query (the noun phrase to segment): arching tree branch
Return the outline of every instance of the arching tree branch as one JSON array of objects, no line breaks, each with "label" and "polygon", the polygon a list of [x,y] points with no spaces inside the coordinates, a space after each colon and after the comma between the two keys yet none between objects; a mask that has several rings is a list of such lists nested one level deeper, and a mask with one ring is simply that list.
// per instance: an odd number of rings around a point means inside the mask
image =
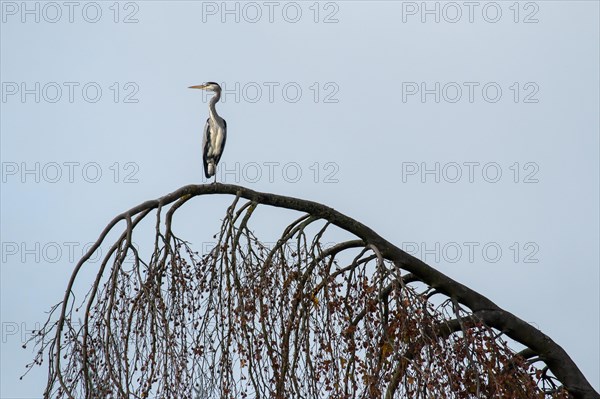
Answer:
[{"label": "arching tree branch", "polygon": [[[72,303],[71,294],[75,280],[83,265],[100,246],[111,230],[122,220],[129,226],[102,263],[103,268],[113,252],[117,251],[121,263],[131,248],[131,229],[151,211],[172,205],[167,215],[167,228],[163,239],[165,246],[161,250],[156,243],[154,259],[162,253],[163,265],[182,243],[173,236],[171,227],[173,212],[193,197],[210,194],[231,195],[248,200],[253,204],[272,206],[306,213],[309,217],[300,219],[284,233],[284,237],[302,236],[304,227],[313,221],[321,219],[356,236],[357,240],[342,243],[314,257],[312,265],[328,258],[332,261],[338,253],[356,247],[372,248],[375,256],[363,261],[368,262],[379,257],[410,273],[379,287],[379,294],[365,309],[378,305],[386,323],[388,294],[401,290],[404,285],[418,281],[445,295],[471,312],[469,319],[478,320],[486,326],[493,328],[527,347],[524,353],[528,358],[536,356],[545,363],[553,374],[574,398],[600,398],[579,369],[563,348],[542,332],[511,313],[501,308],[489,299],[449,277],[402,250],[365,225],[331,208],[315,202],[268,193],[257,192],[237,185],[212,184],[185,186],[161,198],[143,203],[114,218],[104,230],[95,244],[76,266],[68,285],[61,305],[54,340],[49,346],[52,355],[50,367],[64,392],[70,397],[70,383],[62,378],[60,364],[64,348],[62,344],[64,323]],[[301,341],[294,331],[307,321],[308,303],[304,297],[294,296],[291,316],[282,326],[284,344],[280,349],[274,348],[267,349],[275,372],[286,373],[292,362],[298,362],[298,352],[287,352],[287,347],[300,345]],[[304,289],[313,270],[309,267],[297,287],[297,295],[304,295],[309,287],[313,299],[317,305],[316,294],[329,295],[321,290],[328,279]],[[231,245],[238,246],[241,239],[241,233],[250,240],[251,233],[245,225],[253,209],[253,205],[238,211],[236,218],[241,215],[242,210],[246,213],[237,233],[232,235]],[[248,336],[248,344],[251,349],[253,341],[263,341],[268,331],[258,332],[249,328],[250,321],[242,319],[242,328]],[[462,319],[457,313],[457,319],[440,326],[437,335],[446,336],[461,330],[460,323]],[[83,373],[89,373],[86,341],[90,333],[86,322],[84,328],[84,343],[80,349],[83,355]],[[397,372],[388,393],[390,398],[405,370],[407,359],[398,363]],[[240,293],[247,289],[240,281],[239,271],[234,270],[231,285]],[[131,395],[127,388],[118,383],[121,377],[114,375],[114,380],[123,395]],[[253,381],[254,390],[259,393],[266,381]],[[234,250],[230,255],[216,248],[213,256],[237,256]],[[272,250],[267,258],[269,263],[282,247]],[[387,356],[387,345],[384,341],[380,355],[381,359]],[[280,379],[277,389],[278,395],[282,395],[284,388]],[[240,306],[252,307],[256,305],[245,302],[240,296]],[[429,343],[424,341],[416,344],[416,352]],[[346,375],[355,366],[346,360]],[[88,395],[94,387],[89,386],[91,380],[86,380],[86,391]],[[259,303],[263,318],[267,305]],[[280,355],[285,360],[285,364],[279,364]],[[138,297],[151,294],[140,291]],[[125,369],[118,372],[127,374],[131,371]],[[228,264],[235,268],[237,260]],[[308,359],[307,369],[313,367]],[[170,324],[165,321],[162,325],[166,328]],[[377,267],[384,267],[379,259]],[[233,226],[233,215],[228,226]],[[91,311],[88,307],[85,320]],[[156,277],[161,280],[162,271]],[[347,269],[340,269],[343,274]]]}]

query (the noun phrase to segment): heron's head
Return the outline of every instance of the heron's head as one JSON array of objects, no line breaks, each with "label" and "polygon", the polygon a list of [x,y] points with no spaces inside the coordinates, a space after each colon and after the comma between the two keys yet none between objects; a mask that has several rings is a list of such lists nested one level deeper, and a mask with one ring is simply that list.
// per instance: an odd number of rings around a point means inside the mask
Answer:
[{"label": "heron's head", "polygon": [[219,84],[214,82],[207,82],[201,85],[190,86],[189,88],[194,89],[199,89],[216,92],[220,92],[221,88]]}]

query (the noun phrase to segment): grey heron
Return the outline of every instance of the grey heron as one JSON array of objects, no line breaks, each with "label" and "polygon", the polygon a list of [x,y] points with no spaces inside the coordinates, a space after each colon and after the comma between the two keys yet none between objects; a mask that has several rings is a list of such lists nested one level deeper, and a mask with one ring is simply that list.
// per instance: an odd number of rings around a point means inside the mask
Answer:
[{"label": "grey heron", "polygon": [[219,100],[221,96],[221,89],[220,85],[214,82],[207,82],[201,85],[190,86],[191,89],[200,89],[215,92],[214,96],[209,100],[209,115],[204,129],[202,146],[203,150],[203,159],[204,171],[207,179],[214,175],[216,183],[216,171],[217,165],[221,157],[226,143],[227,127],[226,121],[217,114],[215,105]]}]

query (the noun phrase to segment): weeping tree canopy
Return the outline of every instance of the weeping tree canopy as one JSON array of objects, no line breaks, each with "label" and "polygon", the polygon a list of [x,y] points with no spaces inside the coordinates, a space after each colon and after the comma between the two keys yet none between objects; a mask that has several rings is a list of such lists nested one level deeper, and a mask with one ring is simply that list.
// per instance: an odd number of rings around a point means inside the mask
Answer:
[{"label": "weeping tree canopy", "polygon": [[[330,208],[314,202],[253,191],[233,184],[189,185],[159,199],[146,202],[114,218],[75,268],[62,301],[52,308],[46,325],[32,338],[40,351],[30,366],[48,364],[48,378],[45,397],[72,398],[434,398],[600,398],[565,351],[542,332],[482,296],[394,246],[365,225]],[[204,254],[178,234],[173,217],[188,201],[207,194],[229,194],[234,200],[224,212],[215,248]],[[271,247],[255,234],[254,226],[271,223],[254,211],[262,207],[285,208],[299,212]],[[104,257],[86,297],[77,299],[72,290],[91,256],[119,226],[124,227]],[[144,219],[152,219],[154,241],[152,251],[140,251],[133,244]],[[352,239],[325,245],[325,237],[334,229],[346,232]],[[513,348],[518,344],[526,348],[517,353]]]}]

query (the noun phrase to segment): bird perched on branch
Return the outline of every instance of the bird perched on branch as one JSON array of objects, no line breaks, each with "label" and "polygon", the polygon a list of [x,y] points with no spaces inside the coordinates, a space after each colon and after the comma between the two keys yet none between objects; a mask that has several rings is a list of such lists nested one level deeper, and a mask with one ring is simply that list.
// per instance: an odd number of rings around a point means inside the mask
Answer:
[{"label": "bird perched on branch", "polygon": [[214,96],[210,99],[209,106],[209,117],[204,128],[202,148],[203,146],[203,160],[204,170],[206,178],[214,176],[216,181],[216,168],[225,147],[227,131],[227,125],[225,120],[218,115],[216,110],[215,105],[219,100],[221,96],[221,89],[220,85],[214,82],[207,82],[202,85],[190,86],[191,89],[200,89],[215,92]]}]

